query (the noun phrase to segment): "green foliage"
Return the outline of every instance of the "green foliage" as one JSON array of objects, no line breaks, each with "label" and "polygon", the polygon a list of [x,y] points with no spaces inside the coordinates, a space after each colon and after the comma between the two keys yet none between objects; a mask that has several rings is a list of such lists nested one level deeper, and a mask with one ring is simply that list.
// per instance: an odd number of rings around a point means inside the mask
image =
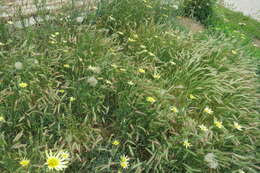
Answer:
[{"label": "green foliage", "polygon": [[165,22],[169,17],[176,16],[176,9],[171,2],[166,2],[158,0],[111,0],[113,1],[106,0],[102,0],[99,6],[97,13],[99,25],[107,28],[113,32],[116,30],[125,30],[137,28],[141,25],[152,21],[156,23]]},{"label": "green foliage", "polygon": [[235,12],[226,8],[224,8],[220,6],[215,6],[214,11],[214,16],[209,23],[215,27],[223,28],[225,27],[229,29],[227,30],[233,31],[237,31],[241,32],[249,37],[253,38],[254,39],[260,39],[260,32],[259,27],[260,29],[260,23],[252,18],[247,16],[245,16],[240,12]]},{"label": "green foliage", "polygon": [[[69,151],[70,157],[68,168],[64,172],[72,173],[95,172],[157,172],[161,173],[176,172],[212,172],[216,173],[229,172],[258,172],[259,154],[259,114],[257,106],[258,96],[256,92],[257,86],[255,73],[256,67],[252,62],[251,50],[236,39],[223,34],[201,33],[194,35],[179,29],[173,18],[162,17],[170,14],[171,5],[162,5],[146,9],[141,8],[154,1],[123,1],[131,5],[128,9],[119,1],[114,0],[109,4],[102,4],[96,13],[98,15],[93,25],[93,12],[90,20],[87,15],[82,24],[76,21],[78,15],[67,17],[60,14],[38,27],[36,26],[25,28],[14,34],[10,33],[14,29],[12,25],[5,25],[10,28],[5,30],[10,36],[0,47],[0,70],[0,135],[0,170],[5,173],[14,172],[30,172],[35,173],[50,172],[45,164],[46,160],[45,151],[51,150],[55,151],[64,150]],[[130,158],[128,169],[122,170],[119,158],[125,154]],[[24,157],[32,160],[27,167],[21,167],[18,162]],[[132,10],[136,11],[142,9],[136,14],[130,15]],[[113,140],[118,140],[120,144],[114,145]],[[21,88],[22,82],[29,85]]]},{"label": "green foliage", "polygon": [[216,2],[216,0],[182,0],[181,3],[182,9],[184,14],[182,15],[194,18],[204,24],[208,22],[206,21],[213,16],[213,7],[215,6]]}]

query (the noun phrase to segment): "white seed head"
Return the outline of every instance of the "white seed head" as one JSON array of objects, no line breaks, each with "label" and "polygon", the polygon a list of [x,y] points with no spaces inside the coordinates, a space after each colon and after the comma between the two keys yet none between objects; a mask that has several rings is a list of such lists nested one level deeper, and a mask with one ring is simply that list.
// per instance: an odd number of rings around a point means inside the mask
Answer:
[{"label": "white seed head", "polygon": [[84,19],[83,17],[77,17],[76,20],[78,23],[82,23]]},{"label": "white seed head", "polygon": [[23,64],[20,62],[16,62],[15,65],[14,65],[17,70],[22,70],[23,68]]},{"label": "white seed head", "polygon": [[92,86],[95,87],[96,86],[98,82],[96,78],[93,76],[91,78],[90,76],[87,80],[87,81],[91,87]]}]

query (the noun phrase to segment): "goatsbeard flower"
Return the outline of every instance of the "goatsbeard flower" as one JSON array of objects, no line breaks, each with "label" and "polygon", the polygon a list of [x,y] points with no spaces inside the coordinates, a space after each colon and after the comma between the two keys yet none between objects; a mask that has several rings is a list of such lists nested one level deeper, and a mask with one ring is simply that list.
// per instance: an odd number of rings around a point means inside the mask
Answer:
[{"label": "goatsbeard flower", "polygon": [[52,169],[59,171],[64,169],[67,168],[68,161],[66,160],[68,159],[63,158],[62,153],[58,152],[56,153],[52,153],[52,151],[48,152],[50,153],[46,152],[46,157],[47,157],[45,165],[46,164],[50,170],[54,170]]},{"label": "goatsbeard flower", "polygon": [[30,164],[30,160],[23,158],[25,159],[22,159],[19,163],[22,167],[26,167]]}]

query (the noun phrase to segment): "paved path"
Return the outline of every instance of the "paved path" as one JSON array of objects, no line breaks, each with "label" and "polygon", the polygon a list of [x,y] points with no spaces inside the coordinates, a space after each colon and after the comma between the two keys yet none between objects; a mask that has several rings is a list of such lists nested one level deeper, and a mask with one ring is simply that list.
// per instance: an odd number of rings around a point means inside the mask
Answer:
[{"label": "paved path", "polygon": [[233,11],[238,11],[242,12],[246,15],[251,16],[251,17],[256,19],[260,21],[260,0],[224,0],[224,2],[225,6],[229,8],[235,10]]},{"label": "paved path", "polygon": [[[16,15],[17,15],[18,9],[23,15],[28,16],[29,16],[35,13],[38,9],[42,9],[46,10],[53,11],[60,9],[63,5],[68,5],[72,3],[72,0],[38,0],[38,2],[36,5],[35,2],[37,1],[33,0],[0,0],[0,17],[12,17]],[[92,7],[94,4],[96,0],[74,0],[74,5],[78,7],[83,6],[87,7]]]}]

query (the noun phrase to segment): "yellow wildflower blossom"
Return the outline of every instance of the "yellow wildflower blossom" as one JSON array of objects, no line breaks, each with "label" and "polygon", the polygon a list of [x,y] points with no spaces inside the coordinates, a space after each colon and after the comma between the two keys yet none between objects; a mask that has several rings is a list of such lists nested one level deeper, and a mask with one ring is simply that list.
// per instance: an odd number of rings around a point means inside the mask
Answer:
[{"label": "yellow wildflower blossom", "polygon": [[60,90],[58,90],[58,92],[63,93],[66,91],[62,89]]},{"label": "yellow wildflower blossom", "polygon": [[56,153],[53,154],[51,150],[48,154],[46,151],[46,157],[47,157],[45,165],[46,164],[50,170],[53,170],[54,169],[58,171],[62,170],[66,168],[67,168],[68,161],[67,160],[67,159],[62,158],[61,154],[60,152]]},{"label": "yellow wildflower blossom", "polygon": [[237,53],[237,51],[235,50],[230,51],[232,52],[232,54],[236,55]]},{"label": "yellow wildflower blossom", "polygon": [[175,113],[178,113],[180,111],[177,109],[178,108],[174,106],[169,109]]},{"label": "yellow wildflower blossom", "polygon": [[234,125],[233,125],[235,129],[242,131],[240,130],[242,130],[242,126],[240,125],[236,122],[234,122]]},{"label": "yellow wildflower blossom", "polygon": [[27,83],[21,82],[23,83],[19,83],[19,87],[24,88],[25,88],[29,85]]},{"label": "yellow wildflower blossom", "polygon": [[188,140],[184,140],[183,142],[183,146],[186,148],[190,148],[192,146],[191,143],[188,142]]},{"label": "yellow wildflower blossom", "polygon": [[30,160],[26,159],[22,159],[19,163],[22,167],[26,167],[30,164]]},{"label": "yellow wildflower blossom", "polygon": [[70,65],[68,64],[64,64],[63,67],[68,68],[70,68]]},{"label": "yellow wildflower blossom", "polygon": [[154,74],[153,77],[155,79],[160,79],[161,76],[158,74]]},{"label": "yellow wildflower blossom", "polygon": [[111,143],[116,146],[120,144],[120,141],[116,140],[115,140]]},{"label": "yellow wildflower blossom", "polygon": [[210,114],[213,114],[212,108],[211,110],[209,107],[205,107],[203,112]]},{"label": "yellow wildflower blossom", "polygon": [[221,121],[217,121],[217,119],[214,123],[216,127],[221,128],[223,128],[222,122]]},{"label": "yellow wildflower blossom", "polygon": [[3,116],[0,116],[0,122],[4,122],[5,120]]},{"label": "yellow wildflower blossom", "polygon": [[152,97],[147,97],[146,100],[151,103],[154,103],[156,100]]},{"label": "yellow wildflower blossom", "polygon": [[69,152],[65,151],[63,151],[60,153],[61,157],[61,158],[69,160],[70,155]]},{"label": "yellow wildflower blossom", "polygon": [[127,162],[120,162],[120,164],[123,169],[127,169],[129,165],[129,163]]},{"label": "yellow wildflower blossom", "polygon": [[129,162],[129,158],[126,156],[124,155],[120,157],[120,163],[121,167],[125,169],[128,168],[129,164],[128,160]]},{"label": "yellow wildflower blossom", "polygon": [[123,162],[128,162],[130,159],[127,157],[129,156],[123,155],[120,157],[120,161]]},{"label": "yellow wildflower blossom", "polygon": [[70,102],[72,102],[76,100],[74,97],[70,97]]},{"label": "yellow wildflower blossom", "polygon": [[199,128],[203,131],[205,132],[209,130],[208,129],[205,125],[201,124],[203,125],[199,125]]},{"label": "yellow wildflower blossom", "polygon": [[145,70],[141,68],[139,68],[138,71],[140,73],[145,73]]},{"label": "yellow wildflower blossom", "polygon": [[191,99],[196,99],[196,97],[192,94],[190,94],[189,97]]}]

